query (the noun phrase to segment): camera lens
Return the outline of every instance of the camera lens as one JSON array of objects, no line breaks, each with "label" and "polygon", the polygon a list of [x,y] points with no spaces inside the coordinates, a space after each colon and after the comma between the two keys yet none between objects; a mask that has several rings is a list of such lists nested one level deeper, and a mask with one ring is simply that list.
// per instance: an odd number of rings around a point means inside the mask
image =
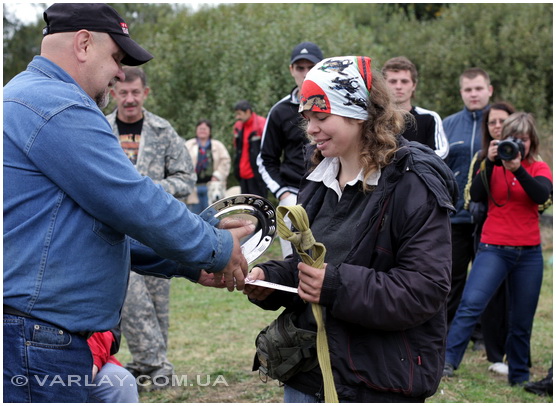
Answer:
[{"label": "camera lens", "polygon": [[508,161],[515,159],[520,152],[523,159],[524,158],[525,152],[524,144],[521,139],[517,139],[512,137],[510,137],[501,141],[498,145],[498,157],[502,160]]},{"label": "camera lens", "polygon": [[506,141],[502,141],[498,146],[498,156],[503,160],[514,160],[517,155],[517,149],[514,143],[510,141],[510,142]]}]

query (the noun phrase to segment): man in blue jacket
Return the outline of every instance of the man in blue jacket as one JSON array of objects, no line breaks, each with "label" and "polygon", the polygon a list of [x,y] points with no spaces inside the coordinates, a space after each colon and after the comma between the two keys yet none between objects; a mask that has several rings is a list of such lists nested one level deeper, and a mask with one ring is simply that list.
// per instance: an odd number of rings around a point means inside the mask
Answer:
[{"label": "man in blue jacket", "polygon": [[448,299],[448,324],[453,319],[460,301],[465,284],[468,267],[474,256],[473,239],[474,226],[471,221],[471,214],[463,208],[464,199],[463,195],[472,158],[481,147],[482,132],[481,125],[484,110],[488,105],[493,92],[488,73],[480,68],[469,68],[462,73],[459,80],[461,97],[464,103],[464,109],[444,119],[443,124],[449,144],[449,154],[445,161],[455,175],[459,190],[459,194],[455,214],[451,214],[452,234],[452,280],[451,289]]},{"label": "man in blue jacket", "polygon": [[131,264],[133,238],[151,248],[158,254],[172,260],[172,266],[159,268],[141,260],[140,269],[166,277],[191,275],[202,270],[224,276],[228,290],[243,289],[247,263],[241,252],[240,239],[252,232],[254,227],[246,225],[227,230],[216,229],[188,211],[187,207],[150,179],[139,174],[125,154],[101,110],[107,104],[109,88],[118,80],[125,80],[122,65],[141,65],[153,57],[130,38],[128,26],[112,7],[98,3],[53,4],[43,13],[46,23],[40,56],[36,56],[26,69],[4,87],[4,135],[3,139],[4,205],[4,329],[4,402],[87,402],[92,378],[93,360],[86,340],[96,331],[106,331],[118,324]]}]

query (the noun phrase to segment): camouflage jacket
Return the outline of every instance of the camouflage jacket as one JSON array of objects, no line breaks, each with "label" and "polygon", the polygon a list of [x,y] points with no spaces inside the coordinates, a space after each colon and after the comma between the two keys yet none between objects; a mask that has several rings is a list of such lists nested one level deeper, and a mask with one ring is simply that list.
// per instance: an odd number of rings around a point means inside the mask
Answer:
[{"label": "camouflage jacket", "polygon": [[[177,133],[168,121],[143,109],[144,119],[136,168],[142,175],[150,177],[155,183],[159,184],[169,193],[178,198],[185,198],[190,194],[194,187],[197,178],[190,155],[185,147],[185,142]],[[120,136],[116,122],[117,109],[106,117],[112,128],[114,135]]]}]

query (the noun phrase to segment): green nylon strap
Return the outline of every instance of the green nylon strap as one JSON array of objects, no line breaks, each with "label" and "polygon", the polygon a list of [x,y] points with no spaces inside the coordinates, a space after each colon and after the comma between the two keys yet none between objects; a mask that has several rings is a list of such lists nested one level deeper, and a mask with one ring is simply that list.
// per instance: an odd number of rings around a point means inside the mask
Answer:
[{"label": "green nylon strap", "polygon": [[[326,249],[323,244],[316,242],[310,229],[307,214],[301,205],[293,206],[278,206],[277,211],[278,235],[282,238],[291,242],[304,263],[317,268],[323,267]],[[333,379],[328,343],[323,319],[322,306],[312,302],[312,311],[317,323],[317,354],[319,363],[323,376],[324,381],[325,403],[339,403]],[[284,218],[287,214],[294,227],[300,232],[293,232],[288,228],[284,222]]]}]

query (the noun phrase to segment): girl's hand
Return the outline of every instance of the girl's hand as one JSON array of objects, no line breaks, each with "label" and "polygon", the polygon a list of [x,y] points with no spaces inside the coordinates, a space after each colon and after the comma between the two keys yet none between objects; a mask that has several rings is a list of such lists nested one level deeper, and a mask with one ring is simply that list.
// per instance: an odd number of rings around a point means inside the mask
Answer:
[{"label": "girl's hand", "polygon": [[311,303],[319,303],[325,274],[326,264],[324,264],[322,269],[312,267],[301,262],[298,264],[299,278],[298,295],[304,300]]},{"label": "girl's hand", "polygon": [[503,160],[502,163],[505,169],[509,171],[514,172],[518,170],[521,165],[521,161],[522,159],[521,154],[522,153],[518,152],[518,156],[514,159],[510,161],[507,161]]},{"label": "girl's hand", "polygon": [[[258,286],[247,284],[246,283],[243,291],[251,300],[263,300],[267,298],[274,290],[274,289]],[[246,276],[246,280],[265,280],[265,275],[263,269],[258,267],[254,267]]]},{"label": "girl's hand", "polygon": [[500,141],[495,139],[491,140],[487,153],[487,155],[488,159],[492,162],[494,162],[498,156],[498,145]]}]

